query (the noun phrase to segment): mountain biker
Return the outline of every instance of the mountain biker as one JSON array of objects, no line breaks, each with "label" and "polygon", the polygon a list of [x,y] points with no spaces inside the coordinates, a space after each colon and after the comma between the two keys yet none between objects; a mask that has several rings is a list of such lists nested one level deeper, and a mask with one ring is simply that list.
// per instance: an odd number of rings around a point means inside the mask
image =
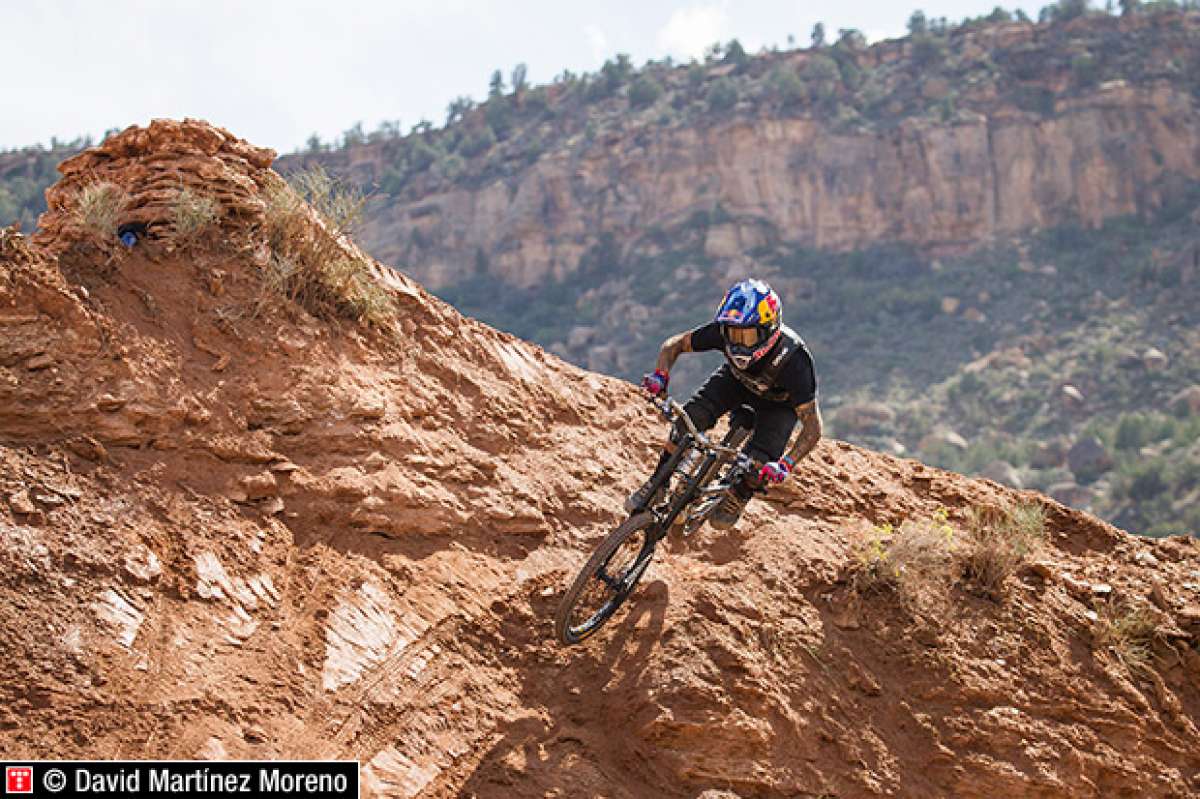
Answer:
[{"label": "mountain biker", "polygon": [[[782,483],[798,461],[812,450],[822,435],[814,362],[802,339],[782,322],[782,303],[777,293],[764,281],[747,278],[731,287],[719,306],[712,322],[668,338],[662,345],[653,373],[643,377],[642,388],[655,398],[666,393],[671,368],[681,353],[722,350],[726,360],[683,407],[697,428],[704,431],[712,428],[721,416],[747,404],[755,410],[753,432],[743,451],[754,461],[754,469],[725,496],[708,520],[717,529],[733,528],[753,493],[765,485]],[[665,446],[653,476],[627,499],[625,507],[631,513],[649,505],[656,498],[649,495],[681,436],[677,425]],[[789,450],[787,444],[798,420],[801,424],[800,432]]]}]

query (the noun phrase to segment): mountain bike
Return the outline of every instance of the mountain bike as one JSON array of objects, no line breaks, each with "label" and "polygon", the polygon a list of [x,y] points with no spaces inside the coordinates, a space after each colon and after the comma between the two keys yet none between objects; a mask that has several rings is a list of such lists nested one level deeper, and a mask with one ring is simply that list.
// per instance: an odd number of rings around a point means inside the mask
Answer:
[{"label": "mountain bike", "polygon": [[648,568],[658,543],[676,528],[685,536],[701,528],[728,492],[752,471],[752,460],[740,451],[753,426],[753,410],[745,405],[732,413],[728,432],[720,444],[710,440],[694,423],[678,402],[669,397],[649,400],[676,429],[684,430],[670,459],[662,470],[644,506],[637,508],[599,544],[564,596],[555,617],[555,635],[562,644],[577,644],[595,633],[624,603]]}]

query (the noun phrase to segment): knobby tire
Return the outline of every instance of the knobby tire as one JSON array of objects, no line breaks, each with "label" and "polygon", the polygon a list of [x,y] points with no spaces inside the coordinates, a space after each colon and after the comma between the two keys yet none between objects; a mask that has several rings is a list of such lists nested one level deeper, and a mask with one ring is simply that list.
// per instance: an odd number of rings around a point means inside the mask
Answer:
[{"label": "knobby tire", "polygon": [[[561,602],[555,618],[555,637],[562,643],[568,645],[579,643],[592,635],[616,612],[636,586],[647,568],[652,557],[654,546],[648,543],[649,529],[655,522],[654,514],[648,511],[632,516],[611,532],[600,544],[577,576]],[[631,582],[619,593],[615,594],[582,625],[583,629],[571,630],[571,617],[581,594],[586,590],[600,568],[627,540],[639,533],[644,533],[643,542],[637,558],[629,567],[638,569]],[[631,572],[627,570],[620,578],[626,578]]]}]

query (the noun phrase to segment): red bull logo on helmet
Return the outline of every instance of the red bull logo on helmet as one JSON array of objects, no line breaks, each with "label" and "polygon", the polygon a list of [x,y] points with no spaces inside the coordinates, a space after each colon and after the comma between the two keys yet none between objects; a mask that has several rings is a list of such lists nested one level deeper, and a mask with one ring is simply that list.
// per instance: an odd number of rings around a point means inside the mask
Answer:
[{"label": "red bull logo on helmet", "polygon": [[731,322],[736,322],[741,320],[743,316],[742,311],[737,308],[728,308],[720,315],[720,321]]},{"label": "red bull logo on helmet", "polygon": [[779,303],[776,295],[772,292],[765,297],[759,302],[757,310],[759,318],[759,324],[768,325],[772,324],[777,320],[779,308]]}]

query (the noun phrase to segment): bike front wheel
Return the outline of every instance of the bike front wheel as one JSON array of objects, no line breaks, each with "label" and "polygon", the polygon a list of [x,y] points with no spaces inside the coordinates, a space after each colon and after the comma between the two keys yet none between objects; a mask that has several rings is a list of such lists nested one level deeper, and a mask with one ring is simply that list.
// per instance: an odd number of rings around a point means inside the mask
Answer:
[{"label": "bike front wheel", "polygon": [[648,567],[658,539],[654,534],[656,523],[655,515],[648,512],[632,516],[609,534],[595,550],[568,590],[561,602],[555,618],[555,632],[557,640],[566,645],[579,643],[594,633],[612,616],[632,591]]}]

